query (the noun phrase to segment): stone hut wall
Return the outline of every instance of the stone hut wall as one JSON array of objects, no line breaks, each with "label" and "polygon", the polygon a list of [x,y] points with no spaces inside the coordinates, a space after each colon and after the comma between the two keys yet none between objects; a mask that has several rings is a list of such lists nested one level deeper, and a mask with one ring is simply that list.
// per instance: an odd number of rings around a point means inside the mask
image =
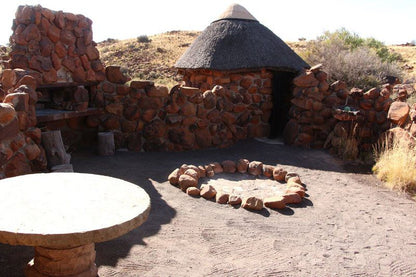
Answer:
[{"label": "stone hut wall", "polygon": [[47,164],[44,150],[41,145],[41,130],[36,127],[36,119],[35,106],[38,96],[36,91],[37,81],[31,74],[32,72],[19,69],[6,69],[1,73],[0,106],[0,179],[6,177],[11,177],[45,170]]},{"label": "stone hut wall", "polygon": [[3,61],[4,68],[17,68],[30,69],[37,72],[37,78],[40,84],[49,84],[59,82],[75,82],[80,83],[101,81],[105,78],[103,65],[99,59],[99,54],[95,43],[92,39],[92,21],[88,18],[84,16],[60,11],[53,11],[39,6],[19,6],[12,27],[13,33],[10,39],[10,45],[11,49],[9,61]]},{"label": "stone hut wall", "polygon": [[[370,151],[373,143],[377,141],[382,133],[389,129],[391,124],[387,116],[389,109],[393,101],[390,97],[393,91],[393,86],[388,84],[384,85],[380,88],[374,88],[365,92],[360,89],[354,88],[348,91],[345,82],[337,81],[329,85],[327,79],[327,74],[318,67],[303,72],[293,80],[294,86],[292,104],[289,115],[291,119],[286,126],[284,134],[285,143],[308,147],[318,148],[329,147],[335,152],[343,151],[347,137],[354,138],[358,145],[358,151]],[[355,116],[354,112],[358,112]]]},{"label": "stone hut wall", "polygon": [[[107,80],[98,85],[97,98],[101,100],[106,114],[99,116],[91,116],[87,118],[87,125],[91,128],[97,127],[101,130],[114,131],[116,148],[125,147],[134,151],[178,151],[212,147],[226,147],[238,140],[253,137],[267,136],[269,129],[268,119],[271,109],[271,83],[270,74],[263,72],[243,74],[221,75],[215,72],[223,81],[216,85],[214,79],[212,85],[201,83],[202,89],[188,86],[176,86],[169,91],[167,87],[155,85],[152,81],[133,81],[128,85],[124,84],[128,79],[122,74],[119,67],[111,66],[106,68]],[[187,83],[191,85],[198,85],[198,83]],[[200,81],[208,79],[201,77]]]}]

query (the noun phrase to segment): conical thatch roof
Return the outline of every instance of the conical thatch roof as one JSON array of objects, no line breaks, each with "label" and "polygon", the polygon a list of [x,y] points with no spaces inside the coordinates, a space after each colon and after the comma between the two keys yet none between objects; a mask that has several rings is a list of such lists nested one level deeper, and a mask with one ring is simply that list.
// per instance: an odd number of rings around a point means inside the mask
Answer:
[{"label": "conical thatch roof", "polygon": [[196,39],[182,56],[175,64],[176,68],[201,69],[228,70],[270,68],[291,71],[297,71],[305,67],[309,68],[309,65],[298,56],[294,51],[269,29],[261,24],[242,6],[235,4],[227,9],[220,17],[219,19],[211,23]]}]

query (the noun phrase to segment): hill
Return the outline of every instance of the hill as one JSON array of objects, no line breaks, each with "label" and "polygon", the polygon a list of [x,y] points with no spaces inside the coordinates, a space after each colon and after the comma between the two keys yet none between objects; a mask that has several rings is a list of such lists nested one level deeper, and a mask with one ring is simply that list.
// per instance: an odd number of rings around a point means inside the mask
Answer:
[{"label": "hill", "polygon": [[[100,52],[102,61],[107,65],[122,65],[133,79],[146,79],[153,80],[158,83],[171,86],[177,83],[180,79],[176,74],[176,70],[172,68],[174,64],[186,50],[193,41],[201,32],[195,31],[172,31],[151,36],[140,36],[134,39],[120,40],[108,39],[97,44]],[[401,65],[410,78],[416,76],[416,46],[408,45],[399,45],[395,46],[389,46],[389,49],[402,55],[403,59]],[[292,49],[299,54],[306,48],[306,41],[300,41],[298,42],[286,42]]]}]

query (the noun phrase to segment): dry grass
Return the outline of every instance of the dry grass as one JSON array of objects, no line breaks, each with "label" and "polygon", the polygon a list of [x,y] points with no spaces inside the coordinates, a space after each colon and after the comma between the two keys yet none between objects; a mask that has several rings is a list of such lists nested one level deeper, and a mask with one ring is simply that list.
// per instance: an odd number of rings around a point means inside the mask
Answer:
[{"label": "dry grass", "polygon": [[402,68],[404,69],[407,74],[407,78],[412,78],[416,79],[416,46],[407,46],[396,45],[392,46],[389,46],[389,49],[394,52],[398,53],[403,57],[403,61],[401,63]]},{"label": "dry grass", "polygon": [[120,41],[116,40],[108,40],[98,43],[97,47],[100,52],[100,56],[105,65],[119,65],[125,67],[130,75],[133,79],[148,80],[156,81],[156,83],[166,85],[170,87],[176,84],[179,80],[176,74],[176,70],[172,68],[174,64],[197,36],[199,35],[199,32],[193,31],[171,31],[166,33],[150,36],[148,36],[149,42],[143,40],[144,35],[137,38],[124,40]]},{"label": "dry grass", "polygon": [[416,146],[409,144],[409,141],[404,139],[395,138],[389,143],[387,137],[384,142],[379,145],[375,150],[376,163],[373,168],[373,171],[380,180],[384,181],[386,186],[391,189],[414,193],[416,192]]}]

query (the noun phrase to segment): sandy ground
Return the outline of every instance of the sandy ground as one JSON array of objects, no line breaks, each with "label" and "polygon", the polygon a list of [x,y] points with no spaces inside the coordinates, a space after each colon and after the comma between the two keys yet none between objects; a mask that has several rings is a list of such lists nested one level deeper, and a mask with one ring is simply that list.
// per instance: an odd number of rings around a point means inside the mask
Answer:
[{"label": "sandy ground", "polygon": [[[301,149],[251,140],[247,140],[227,149],[212,149],[179,153],[142,153],[120,152],[111,157],[100,157],[88,152],[75,153],[72,160],[75,171],[100,174],[121,178],[143,187],[152,198],[152,209],[148,221],[138,228],[117,239],[96,245],[99,276],[416,276],[416,204],[407,198],[383,188],[372,175],[359,173],[347,173],[341,162],[322,151]],[[301,205],[293,205],[282,211],[265,209],[257,213],[188,196],[166,181],[168,174],[183,163],[202,164],[229,159],[236,160],[240,158],[261,161],[270,164],[279,164],[292,171],[298,172],[306,185],[308,196]],[[24,264],[33,256],[33,250],[28,247],[0,245],[0,276],[22,276]]]}]

